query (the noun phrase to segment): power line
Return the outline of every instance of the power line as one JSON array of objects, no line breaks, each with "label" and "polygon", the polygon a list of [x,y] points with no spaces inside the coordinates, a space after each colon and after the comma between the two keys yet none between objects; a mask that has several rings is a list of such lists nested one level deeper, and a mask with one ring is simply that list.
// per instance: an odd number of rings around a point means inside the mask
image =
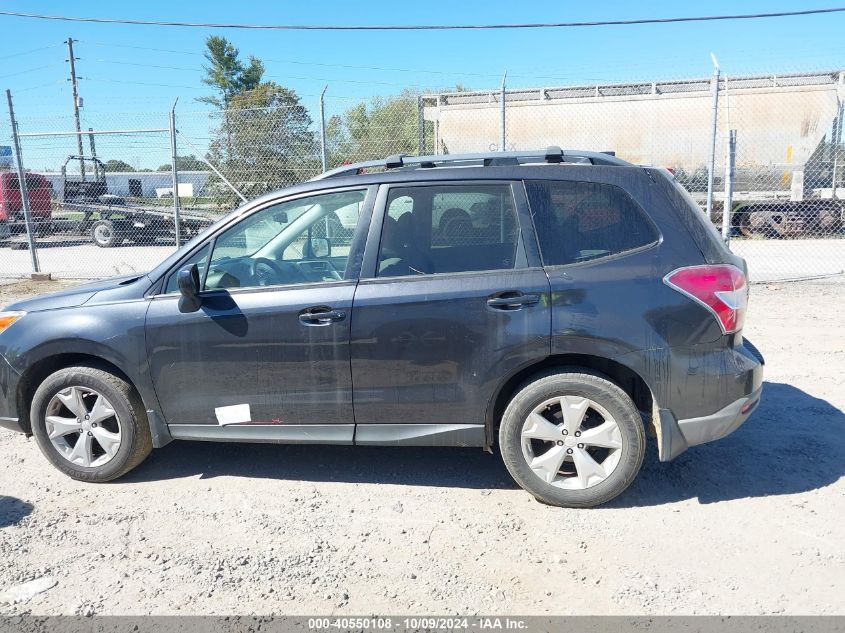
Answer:
[{"label": "power line", "polygon": [[12,73],[0,76],[0,79],[5,79],[11,77],[18,76],[24,74],[30,73],[54,67],[58,65],[58,63],[52,63],[54,64],[49,64],[27,69]]},{"label": "power line", "polygon": [[0,60],[3,60],[23,56],[50,49],[63,45],[63,44],[57,44],[49,45],[37,48],[8,55],[0,56]]},{"label": "power line", "polygon": [[[266,62],[297,65],[360,70],[372,70],[386,72],[397,72],[451,76],[457,75],[484,78],[500,78],[502,73],[484,73],[461,71],[448,71],[391,67],[313,62],[299,60],[266,58],[262,57],[262,61]],[[89,42],[95,46],[114,47],[184,55],[193,55],[204,56],[200,52],[136,46],[98,42]],[[563,80],[567,78],[546,76],[510,74],[510,76],[515,78]],[[166,66],[150,66],[155,68],[179,70],[198,70],[193,68]],[[98,62],[131,64],[129,62],[122,62],[107,60],[94,60]]]},{"label": "power line", "polygon": [[64,79],[55,81],[22,88],[15,89],[15,94],[16,94],[33,90],[42,89],[48,87],[52,87],[58,84],[63,84],[67,81]]},{"label": "power line", "polygon": [[60,21],[108,24],[226,29],[238,29],[324,31],[386,31],[522,29],[619,26],[754,19],[825,14],[844,12],[845,7],[762,13],[660,18],[650,18],[625,20],[539,23],[483,24],[442,25],[326,25],[205,23],[86,17],[49,15],[6,11],[0,11],[1,16]]},{"label": "power line", "polygon": [[190,90],[206,90],[205,88],[198,86],[175,85],[171,84],[165,84],[140,82],[110,79],[104,79],[88,77],[80,78],[81,79],[102,83],[112,83],[119,84],[138,85],[152,87],[157,87],[176,88]]},{"label": "power line", "polygon": [[[479,72],[438,70],[330,63],[288,59],[268,58],[262,57],[263,62],[319,67],[386,72],[424,74],[455,78],[472,77],[483,79],[501,79],[501,73],[483,73]],[[586,74],[564,76],[560,74],[527,74],[516,72],[508,72],[508,78],[535,81],[550,81],[566,82],[573,80],[584,82],[598,82],[615,81],[623,76],[619,72],[599,74],[590,69]],[[82,41],[100,47],[112,47],[182,55],[204,56],[202,52],[119,44],[94,41]],[[140,66],[159,69],[201,72],[205,70],[201,67],[193,67],[158,65],[114,60],[94,59],[99,63]],[[626,70],[647,68],[652,71],[655,63],[645,63],[635,64],[625,63]],[[755,49],[733,51],[735,54],[759,52]],[[779,56],[775,53],[766,53],[766,61]],[[661,55],[660,60],[662,70],[667,68],[665,60]],[[338,80],[308,77],[317,81],[343,81]],[[540,73],[551,72],[544,69],[538,69]],[[790,52],[790,59],[794,58],[795,52]],[[675,67],[679,67],[678,60],[674,60]],[[788,53],[781,53],[779,57],[785,57]],[[434,86],[419,86],[423,87],[438,88]],[[825,59],[831,56],[824,53]],[[815,56],[820,58],[822,53]],[[291,76],[286,78],[297,79]]]}]

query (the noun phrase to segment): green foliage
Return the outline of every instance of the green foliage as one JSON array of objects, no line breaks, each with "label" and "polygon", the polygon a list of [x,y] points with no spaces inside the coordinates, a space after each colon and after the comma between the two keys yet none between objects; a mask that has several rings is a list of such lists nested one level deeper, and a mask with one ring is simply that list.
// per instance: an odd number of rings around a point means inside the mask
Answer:
[{"label": "green foliage", "polygon": [[[296,93],[273,82],[263,82],[254,88],[231,96],[228,108],[222,112],[220,124],[209,147],[208,158],[248,198],[305,180],[319,173],[318,148],[311,117]],[[233,193],[219,181],[212,186],[218,204],[230,206],[238,202]]]},{"label": "green foliage", "polygon": [[121,160],[112,159],[105,162],[104,165],[106,172],[132,172],[136,171],[133,166]]},{"label": "green foliage", "polygon": [[[176,166],[178,171],[208,171],[208,166],[194,155],[192,154],[185,156],[177,156],[176,161]],[[171,164],[169,163],[158,167],[157,171],[163,172],[164,171],[171,171]]]},{"label": "green foliage", "polygon": [[[335,167],[348,162],[356,162],[383,158],[389,155],[402,153],[416,155],[421,153],[437,153],[433,146],[433,122],[423,122],[425,147],[420,148],[419,112],[419,100],[423,93],[412,89],[405,89],[400,94],[385,98],[376,97],[368,103],[360,103],[346,110],[343,114],[330,117],[325,124],[330,167]],[[462,92],[468,89],[459,83],[448,91]]]},{"label": "green foliage", "polygon": [[214,96],[199,97],[198,101],[213,105],[218,108],[226,107],[231,97],[239,93],[255,89],[260,84],[264,71],[264,64],[255,57],[250,57],[249,64],[245,66],[239,57],[239,50],[232,45],[226,38],[219,36],[209,36],[206,41],[206,51],[204,55],[209,65],[204,67],[206,75],[201,82],[214,88],[218,93]]},{"label": "green foliage", "polygon": [[355,162],[375,159],[398,153],[417,154],[419,145],[418,114],[418,101],[419,93],[406,89],[398,95],[387,98],[375,98],[368,104],[362,102],[348,109],[341,115],[332,116],[326,123],[326,134],[329,151],[330,167],[338,166],[346,162]]},{"label": "green foliage", "polygon": [[[206,156],[242,194],[249,198],[304,180],[319,172],[316,140],[311,118],[296,93],[271,81],[262,81],[264,64],[252,56],[246,65],[240,59],[239,50],[224,37],[212,36],[207,38],[205,57],[208,62],[203,83],[214,88],[217,94],[198,99],[219,108],[219,124],[216,128]],[[210,189],[217,204],[222,208],[229,208],[238,203],[238,197],[216,176],[210,181]],[[179,169],[191,169],[191,160],[198,162],[194,156],[177,159]],[[170,169],[170,165],[163,165],[159,170]]]}]

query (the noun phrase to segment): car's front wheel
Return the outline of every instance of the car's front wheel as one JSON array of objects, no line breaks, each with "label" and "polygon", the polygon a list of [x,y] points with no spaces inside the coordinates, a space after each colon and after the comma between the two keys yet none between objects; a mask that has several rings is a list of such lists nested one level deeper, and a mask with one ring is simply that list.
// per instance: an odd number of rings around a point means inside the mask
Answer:
[{"label": "car's front wheel", "polygon": [[602,504],[617,496],[631,484],[641,467],[645,449],[645,435],[641,417],[630,397],[618,386],[602,376],[573,371],[545,374],[523,385],[511,400],[504,413],[499,430],[501,453],[506,467],[517,482],[539,500],[549,504],[566,507],[589,507]]},{"label": "car's front wheel", "polygon": [[115,374],[93,367],[79,366],[59,370],[45,379],[35,392],[31,407],[32,430],[41,451],[56,468],[75,479],[91,482],[106,482],[121,476],[141,463],[152,450],[151,438],[147,418],[140,398],[130,384]]}]

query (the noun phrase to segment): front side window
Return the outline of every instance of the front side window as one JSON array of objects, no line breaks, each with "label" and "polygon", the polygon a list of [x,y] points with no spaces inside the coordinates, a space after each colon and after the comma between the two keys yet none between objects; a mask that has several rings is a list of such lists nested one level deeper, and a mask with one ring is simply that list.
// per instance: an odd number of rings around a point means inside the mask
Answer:
[{"label": "front side window", "polygon": [[495,185],[406,187],[390,188],[379,249],[377,276],[384,277],[508,269],[516,268],[520,232],[510,185]]},{"label": "front side window", "polygon": [[526,188],[544,265],[563,265],[591,260],[628,251],[654,243],[659,238],[656,229],[636,202],[621,188],[609,184],[572,181],[527,181]]},{"label": "front side window", "polygon": [[359,219],[361,206],[365,197],[365,190],[357,190],[311,196],[269,206],[244,218],[218,236],[214,243],[205,284],[206,289],[253,287],[342,280],[345,274],[353,235]]}]

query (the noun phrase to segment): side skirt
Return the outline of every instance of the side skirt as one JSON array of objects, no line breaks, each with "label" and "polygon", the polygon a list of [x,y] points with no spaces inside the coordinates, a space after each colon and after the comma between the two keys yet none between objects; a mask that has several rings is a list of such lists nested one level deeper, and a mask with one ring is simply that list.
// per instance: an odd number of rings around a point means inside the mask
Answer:
[{"label": "side skirt", "polygon": [[485,428],[483,424],[478,425],[468,424],[357,424],[355,435],[355,445],[423,446],[483,447],[485,442]]},{"label": "side skirt", "polygon": [[351,445],[353,442],[354,424],[320,425],[273,425],[237,424],[224,426],[183,424],[169,425],[170,436],[175,439],[208,441],[298,444],[326,444]]},{"label": "side skirt", "polygon": [[183,424],[168,425],[169,434],[172,439],[207,441],[300,444],[373,445],[400,446],[483,447],[485,439],[485,425],[459,424],[361,424],[323,425],[273,425],[239,424],[223,426]]}]

